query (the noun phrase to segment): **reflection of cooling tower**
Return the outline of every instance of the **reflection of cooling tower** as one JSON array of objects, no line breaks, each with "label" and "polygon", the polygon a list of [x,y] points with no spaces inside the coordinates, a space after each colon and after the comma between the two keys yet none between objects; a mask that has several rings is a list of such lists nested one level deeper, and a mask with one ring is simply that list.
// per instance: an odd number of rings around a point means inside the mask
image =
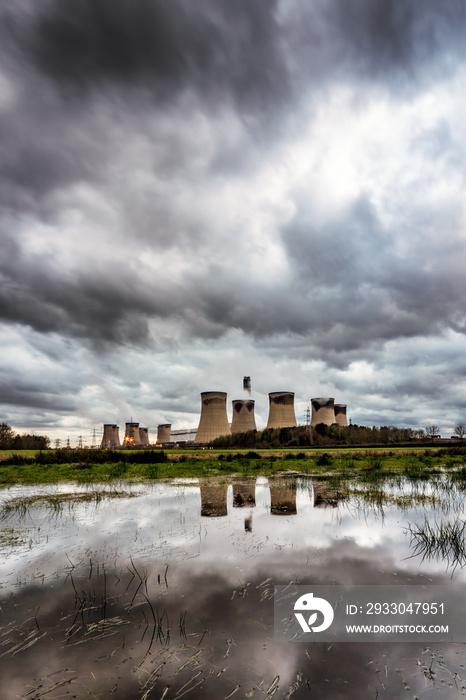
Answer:
[{"label": "reflection of cooling tower", "polygon": [[240,479],[233,479],[233,507],[241,507],[246,506],[251,507],[256,505],[255,500],[255,487],[256,479]]},{"label": "reflection of cooling tower", "polygon": [[347,419],[347,404],[334,404],[335,422],[341,426],[348,426]]},{"label": "reflection of cooling tower", "polygon": [[273,392],[269,394],[269,414],[267,426],[267,429],[272,428],[293,427],[297,425],[294,408],[294,392]]},{"label": "reflection of cooling tower", "polygon": [[297,513],[296,500],[296,483],[288,481],[274,480],[273,482],[269,482],[271,498],[271,514],[282,515],[293,515]]},{"label": "reflection of cooling tower", "polygon": [[141,446],[148,446],[149,444],[148,428],[141,428],[140,426],[139,431],[139,439]]},{"label": "reflection of cooling tower", "polygon": [[329,486],[328,482],[316,482],[314,479],[313,483],[314,499],[314,507],[324,508],[327,507],[337,507],[339,502],[346,499],[346,495],[336,487]]},{"label": "reflection of cooling tower", "polygon": [[157,430],[157,443],[169,443],[171,440],[171,424],[159,424]]},{"label": "reflection of cooling tower", "polygon": [[227,496],[228,484],[218,484],[211,486],[200,486],[201,494],[201,516],[213,517],[214,516],[227,516]]},{"label": "reflection of cooling tower", "polygon": [[335,423],[334,398],[311,398],[312,408],[312,413],[311,426],[314,426],[323,422],[326,425],[331,425]]},{"label": "reflection of cooling tower", "polygon": [[125,434],[124,443],[126,446],[135,445],[140,445],[139,428],[139,423],[129,422],[131,423],[126,423],[126,427]]},{"label": "reflection of cooling tower", "polygon": [[255,430],[256,426],[254,412],[255,400],[232,400],[232,414],[231,433],[239,433],[246,432],[250,430]]},{"label": "reflection of cooling tower", "polygon": [[120,447],[119,426],[115,424],[104,424],[104,430],[102,439],[101,444],[101,449],[112,449]]},{"label": "reflection of cooling tower", "polygon": [[201,413],[200,420],[195,440],[196,443],[207,443],[217,438],[231,433],[226,410],[226,404],[227,392],[201,392]]}]

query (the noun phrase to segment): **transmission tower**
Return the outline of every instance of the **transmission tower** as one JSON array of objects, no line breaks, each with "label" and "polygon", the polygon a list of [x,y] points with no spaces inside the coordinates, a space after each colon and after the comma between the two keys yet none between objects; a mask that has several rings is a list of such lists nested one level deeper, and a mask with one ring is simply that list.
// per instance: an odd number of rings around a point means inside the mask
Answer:
[{"label": "transmission tower", "polygon": [[83,449],[83,440],[82,435],[80,435],[78,441],[78,449]]}]

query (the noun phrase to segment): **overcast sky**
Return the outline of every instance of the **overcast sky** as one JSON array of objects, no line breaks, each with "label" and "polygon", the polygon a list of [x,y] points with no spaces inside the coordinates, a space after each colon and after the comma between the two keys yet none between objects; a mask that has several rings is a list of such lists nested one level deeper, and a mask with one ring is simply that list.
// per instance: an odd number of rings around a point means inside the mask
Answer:
[{"label": "overcast sky", "polygon": [[228,401],[243,397],[242,376],[251,375],[258,427],[266,426],[269,391],[294,390],[299,423],[311,397],[330,396],[345,404],[354,424],[423,427],[434,422],[447,436],[458,421],[466,422],[466,196],[466,4],[465,0],[312,0],[117,0],[0,0],[0,417],[20,432],[31,431],[62,439],[101,430],[102,423],[135,420],[155,431],[158,423],[171,422],[174,428],[197,427],[202,390],[228,391]]}]

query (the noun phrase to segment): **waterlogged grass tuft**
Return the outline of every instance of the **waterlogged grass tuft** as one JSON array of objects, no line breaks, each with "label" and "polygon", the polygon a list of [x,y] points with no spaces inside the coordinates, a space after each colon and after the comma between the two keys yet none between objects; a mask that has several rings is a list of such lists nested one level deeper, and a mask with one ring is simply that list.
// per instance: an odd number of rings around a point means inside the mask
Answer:
[{"label": "waterlogged grass tuft", "polygon": [[85,492],[78,492],[55,494],[41,494],[30,496],[19,496],[4,500],[0,505],[0,519],[5,519],[15,514],[22,516],[26,514],[31,508],[46,508],[52,511],[58,512],[66,505],[72,507],[80,503],[91,503],[98,504],[104,500],[113,499],[133,498],[139,495],[137,492],[126,490],[117,490],[111,489],[93,490],[95,489]]},{"label": "waterlogged grass tuft", "polygon": [[414,548],[412,557],[420,556],[422,561],[429,559],[439,560],[445,563],[447,567],[454,570],[458,567],[463,568],[466,563],[466,521],[459,519],[452,522],[448,521],[431,521],[426,518],[422,524],[410,524],[407,529],[411,539],[411,544]]}]

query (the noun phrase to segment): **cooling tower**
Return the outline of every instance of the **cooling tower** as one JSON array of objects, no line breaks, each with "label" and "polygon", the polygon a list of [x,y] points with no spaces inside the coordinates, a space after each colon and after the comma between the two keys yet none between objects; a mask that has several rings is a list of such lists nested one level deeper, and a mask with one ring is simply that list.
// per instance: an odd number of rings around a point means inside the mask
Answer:
[{"label": "cooling tower", "polygon": [[125,432],[124,445],[127,446],[131,446],[140,445],[139,428],[139,423],[130,422],[126,424],[126,428]]},{"label": "cooling tower", "polygon": [[171,424],[160,424],[157,428],[157,443],[169,443],[171,440]]},{"label": "cooling tower", "polygon": [[232,483],[233,489],[233,507],[243,507],[245,506],[252,507],[256,505],[255,500],[255,488],[256,480],[255,478],[249,479],[245,479],[241,478],[237,479],[234,478]]},{"label": "cooling tower", "polygon": [[267,428],[276,428],[293,427],[297,426],[294,408],[294,392],[273,392],[269,394],[269,414]]},{"label": "cooling tower", "polygon": [[211,391],[211,392],[201,392],[201,413],[200,420],[195,440],[196,443],[208,443],[217,438],[231,433],[226,410],[226,404],[227,392],[221,392]]},{"label": "cooling tower", "polygon": [[231,433],[241,433],[256,429],[255,416],[254,414],[255,400],[232,400],[232,414]]},{"label": "cooling tower", "polygon": [[148,428],[143,427],[142,429],[140,426],[139,431],[139,439],[141,446],[148,446],[149,444]]},{"label": "cooling tower", "polygon": [[341,426],[348,426],[347,419],[347,404],[335,404],[334,407],[335,418],[334,422]]},{"label": "cooling tower", "polygon": [[311,426],[314,426],[323,422],[326,425],[331,425],[335,423],[334,398],[311,398],[312,410]]},{"label": "cooling tower", "polygon": [[114,424],[104,424],[103,429],[103,435],[101,443],[101,449],[114,449],[120,447],[119,426]]},{"label": "cooling tower", "polygon": [[201,516],[213,517],[214,516],[227,516],[227,498],[228,484],[219,484],[214,486],[200,486],[201,494]]},{"label": "cooling tower", "polygon": [[297,513],[296,500],[296,485],[297,484],[278,480],[276,480],[270,484],[271,504],[271,514],[278,515],[293,515]]}]

